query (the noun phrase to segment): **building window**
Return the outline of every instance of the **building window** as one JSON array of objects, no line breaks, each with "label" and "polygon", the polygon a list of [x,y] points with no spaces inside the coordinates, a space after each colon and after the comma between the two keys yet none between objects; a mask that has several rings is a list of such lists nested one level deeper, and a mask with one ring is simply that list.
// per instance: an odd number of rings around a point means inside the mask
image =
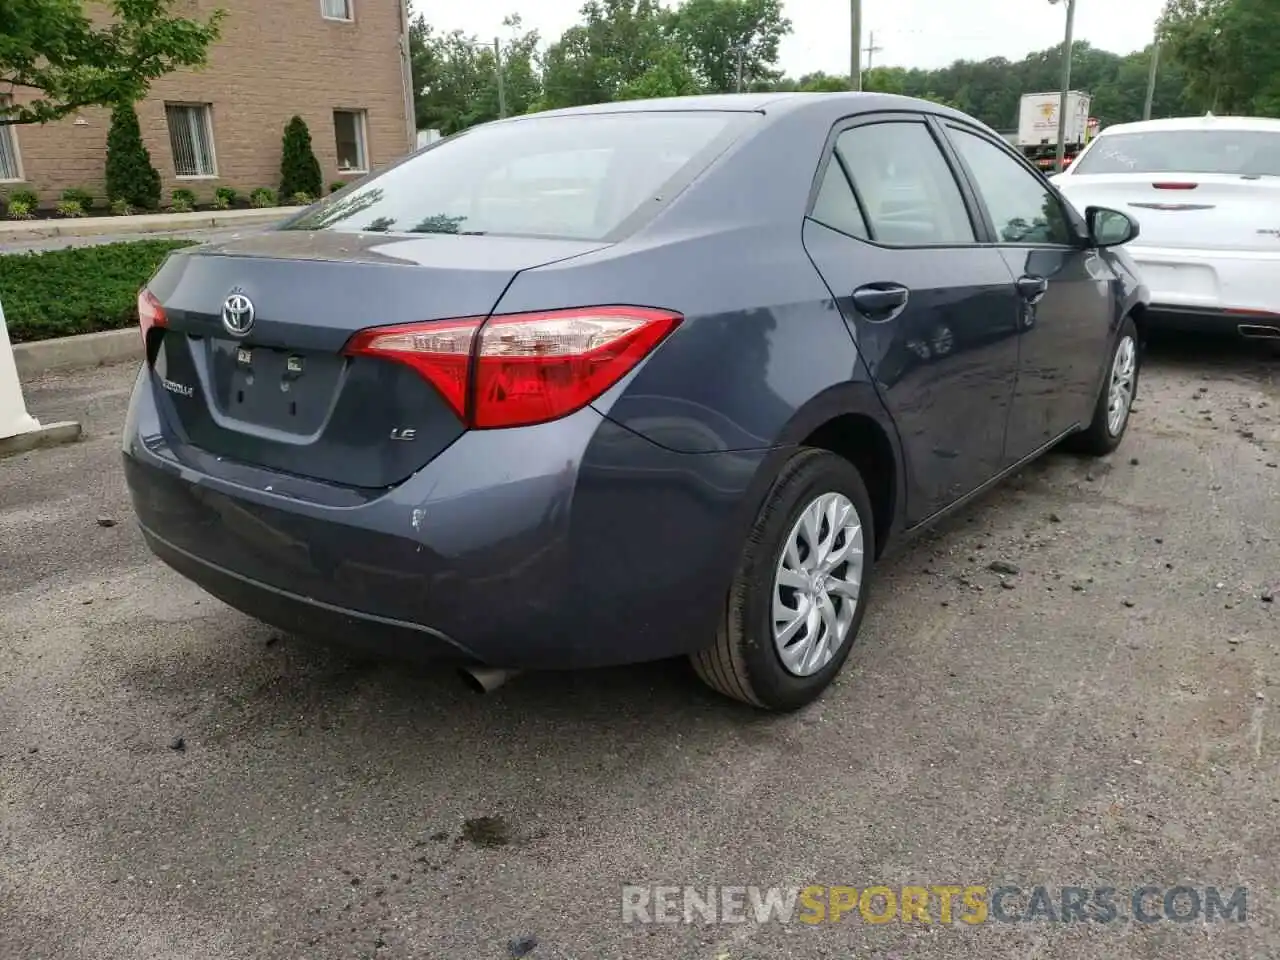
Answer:
[{"label": "building window", "polygon": [[180,177],[216,177],[216,169],[209,104],[186,105],[166,104],[166,115],[176,175]]},{"label": "building window", "polygon": [[352,21],[352,5],[355,0],[321,0],[322,15],[326,19]]},{"label": "building window", "polygon": [[365,111],[337,110],[334,114],[334,120],[338,166],[339,170],[345,172],[362,173],[368,170],[367,157]]},{"label": "building window", "polygon": [[[16,181],[22,179],[22,175],[17,146],[16,129],[14,125],[2,125],[0,129],[0,181],[12,180]],[[6,95],[0,98],[0,105],[8,105],[10,101]]]}]

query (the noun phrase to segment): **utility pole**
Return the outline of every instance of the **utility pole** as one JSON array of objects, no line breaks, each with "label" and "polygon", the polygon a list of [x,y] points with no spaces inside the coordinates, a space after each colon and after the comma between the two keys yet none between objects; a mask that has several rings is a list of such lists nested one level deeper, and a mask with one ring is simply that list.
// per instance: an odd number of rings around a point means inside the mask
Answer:
[{"label": "utility pole", "polygon": [[[1059,107],[1056,170],[1059,174],[1065,169],[1066,131],[1068,103],[1070,94],[1074,25],[1076,0],[1065,0],[1067,7],[1065,35],[1063,45],[1063,61],[1062,84]],[[1049,0],[1049,2],[1055,5],[1063,0]]]},{"label": "utility pole", "polygon": [[494,42],[495,64],[499,104],[499,118],[505,118],[507,114],[504,74],[501,51],[500,38],[495,37]]},{"label": "utility pole", "polygon": [[1152,117],[1161,48],[1160,38],[1157,34],[1152,52],[1148,85],[1143,115],[1143,121],[1150,120]]},{"label": "utility pole", "polygon": [[869,34],[868,46],[863,49],[867,56],[865,68],[868,72],[873,68],[875,54],[882,51],[884,49],[875,45],[875,35],[873,30]]},{"label": "utility pole", "polygon": [[407,152],[413,152],[417,147],[416,102],[412,72],[412,57],[410,39],[411,22],[409,12],[408,0],[401,0],[400,7],[401,29],[401,56],[404,91],[407,144]]},{"label": "utility pole", "polygon": [[744,73],[744,48],[740,44],[737,49],[737,53],[736,92],[741,93],[743,89]]},{"label": "utility pole", "polygon": [[856,92],[862,90],[862,71],[861,67],[862,45],[862,0],[851,0],[851,74],[850,79],[851,89]]}]

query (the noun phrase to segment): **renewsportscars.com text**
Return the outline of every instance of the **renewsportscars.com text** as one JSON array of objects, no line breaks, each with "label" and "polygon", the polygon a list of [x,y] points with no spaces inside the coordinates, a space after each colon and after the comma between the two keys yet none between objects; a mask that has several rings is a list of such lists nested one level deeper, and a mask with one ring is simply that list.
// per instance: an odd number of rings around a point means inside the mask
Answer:
[{"label": "renewsportscars.com text", "polygon": [[1050,923],[1137,923],[1246,922],[1248,888],[1145,885],[1127,890],[1110,887],[939,884],[927,886],[835,886],[813,885],[802,887],[717,886],[624,886],[621,903],[623,923],[797,923],[813,925],[848,922],[925,924]]}]

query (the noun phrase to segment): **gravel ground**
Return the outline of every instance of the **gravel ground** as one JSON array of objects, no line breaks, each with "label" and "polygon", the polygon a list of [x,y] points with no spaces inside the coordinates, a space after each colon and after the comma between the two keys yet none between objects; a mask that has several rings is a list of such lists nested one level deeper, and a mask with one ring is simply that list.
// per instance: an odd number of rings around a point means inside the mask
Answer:
[{"label": "gravel ground", "polygon": [[[1268,601],[1280,586],[1280,364],[1241,348],[1189,342],[1163,346],[1147,367],[1130,438],[1110,462],[1088,463],[1056,455],[1024,472],[884,568],[858,652],[825,700],[796,716],[763,717],[704,691],[681,664],[518,679],[487,698],[465,691],[451,672],[362,664],[275,634],[214,601],[149,558],[131,521],[116,448],[133,369],[116,367],[27,385],[36,416],[85,422],[86,441],[0,463],[0,955],[6,960],[231,960],[235,958],[706,958],[982,958],[1236,958],[1280,955],[1275,895],[1280,888],[1280,601]],[[1112,923],[1025,922],[868,924],[855,913],[839,924],[623,924],[622,884],[1046,886],[1117,887],[1121,918]],[[1145,886],[1248,887],[1246,922],[1124,923],[1127,892]],[[1003,578],[988,567],[999,560],[1019,570]]]}]

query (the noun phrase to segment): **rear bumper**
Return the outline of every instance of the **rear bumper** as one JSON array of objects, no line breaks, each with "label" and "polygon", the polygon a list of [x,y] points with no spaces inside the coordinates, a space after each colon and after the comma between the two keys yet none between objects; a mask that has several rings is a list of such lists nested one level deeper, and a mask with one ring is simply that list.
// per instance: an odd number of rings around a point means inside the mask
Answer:
[{"label": "rear bumper", "polygon": [[279,628],[401,656],[457,659],[499,667],[550,669],[599,666],[665,658],[699,649],[710,643],[751,513],[751,492],[767,453],[675,454],[611,422],[589,407],[558,422],[519,430],[470,432],[406,482],[376,496],[329,488],[201,456],[163,425],[158,405],[169,402],[144,369],[135,387],[123,439],[126,481],[147,542],[158,558],[230,605]]},{"label": "rear bumper", "polygon": [[1198,325],[1213,324],[1215,329],[1232,330],[1238,324],[1273,325],[1280,322],[1280,250],[1233,252],[1131,246],[1126,248],[1151,293],[1151,312],[1174,322],[1199,320]]},{"label": "rear bumper", "polygon": [[438,631],[419,625],[358,612],[300,596],[264,583],[252,580],[201,559],[171,544],[143,525],[143,537],[154,554],[175,570],[230,606],[289,633],[330,641],[352,648],[408,660],[456,659],[463,662],[480,662],[479,658]]},{"label": "rear bumper", "polygon": [[1231,335],[1252,339],[1280,341],[1280,315],[1263,313],[1217,310],[1153,303],[1147,313],[1148,324],[1155,329],[1196,333]]}]

